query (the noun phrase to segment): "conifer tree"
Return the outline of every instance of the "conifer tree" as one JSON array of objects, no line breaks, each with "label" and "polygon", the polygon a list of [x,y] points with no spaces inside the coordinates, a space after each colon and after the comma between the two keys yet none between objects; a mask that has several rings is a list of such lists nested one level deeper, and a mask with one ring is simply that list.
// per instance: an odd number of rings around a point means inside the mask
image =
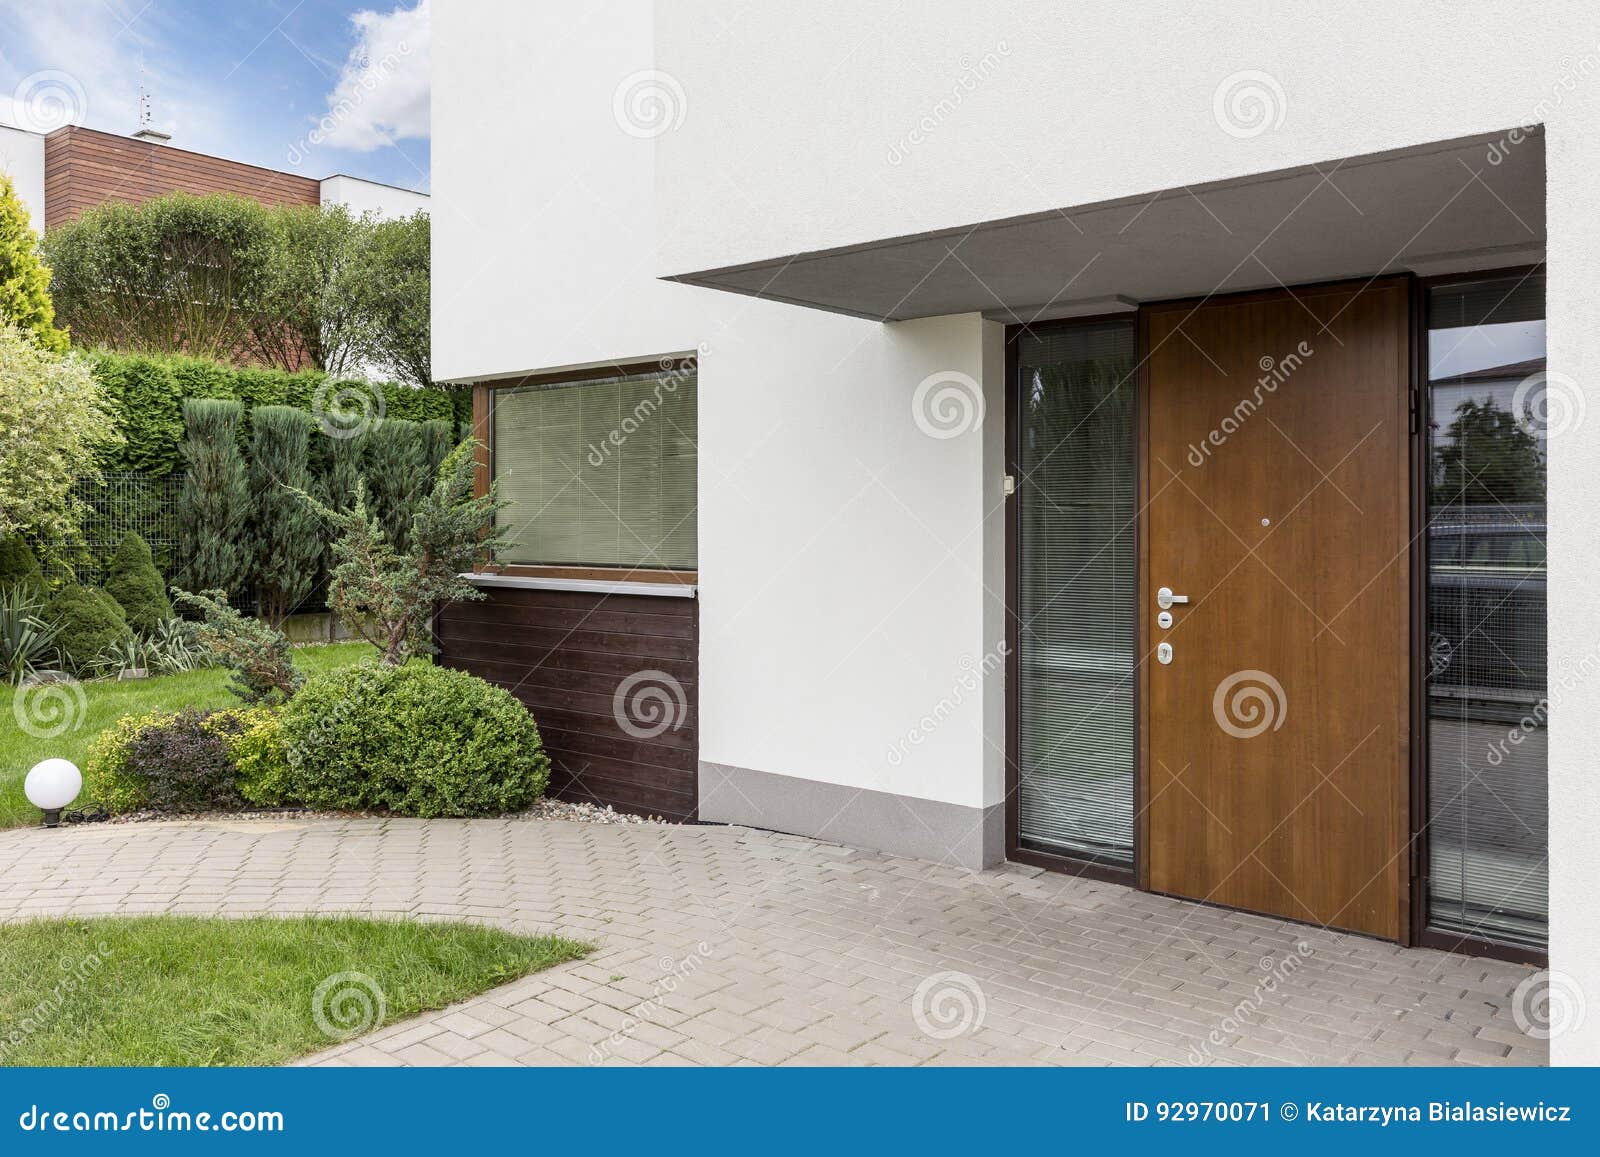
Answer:
[{"label": "conifer tree", "polygon": [[213,399],[187,399],[183,406],[186,440],[181,450],[186,470],[180,508],[180,540],[186,585],[194,589],[218,589],[235,595],[249,579],[253,554],[249,524],[250,490],[246,466],[239,448],[238,431],[244,409],[238,401]]},{"label": "conifer tree", "polygon": [[68,332],[54,325],[55,310],[49,293],[50,271],[40,255],[38,238],[32,231],[27,210],[17,195],[11,178],[0,171],[0,320],[10,321],[39,347],[51,353],[64,353],[68,345]]}]

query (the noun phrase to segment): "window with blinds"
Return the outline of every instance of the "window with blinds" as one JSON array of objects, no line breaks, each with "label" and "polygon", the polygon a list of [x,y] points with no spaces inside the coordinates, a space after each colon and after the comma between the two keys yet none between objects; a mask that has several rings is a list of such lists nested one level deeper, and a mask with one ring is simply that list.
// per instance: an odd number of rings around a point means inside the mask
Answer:
[{"label": "window with blinds", "polygon": [[508,502],[497,518],[508,539],[498,557],[503,564],[582,565],[662,569],[694,569],[697,564],[697,377],[679,370],[568,384],[498,390],[493,395],[493,467],[501,498]]},{"label": "window with blinds", "polygon": [[1463,281],[1431,288],[1428,299],[1429,431],[1427,654],[1428,719],[1427,844],[1429,926],[1454,934],[1535,948],[1546,942],[1548,905],[1547,740],[1546,456],[1549,425],[1572,412],[1565,381],[1545,379],[1544,276],[1532,273]]},{"label": "window with blinds", "polygon": [[1135,624],[1134,453],[1135,331],[1132,319],[1032,332],[1018,339],[1019,644],[1019,839],[1024,848],[1122,866],[1133,863]]}]

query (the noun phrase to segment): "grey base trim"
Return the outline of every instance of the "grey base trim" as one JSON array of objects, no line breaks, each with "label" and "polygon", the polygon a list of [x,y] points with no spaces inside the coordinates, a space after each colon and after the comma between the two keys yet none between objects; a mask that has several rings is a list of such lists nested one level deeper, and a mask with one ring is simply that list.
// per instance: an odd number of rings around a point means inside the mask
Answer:
[{"label": "grey base trim", "polygon": [[742,825],[807,836],[889,854],[910,856],[972,869],[990,866],[1004,859],[1004,804],[980,808],[856,788],[701,761],[699,765],[699,818],[704,821]]}]

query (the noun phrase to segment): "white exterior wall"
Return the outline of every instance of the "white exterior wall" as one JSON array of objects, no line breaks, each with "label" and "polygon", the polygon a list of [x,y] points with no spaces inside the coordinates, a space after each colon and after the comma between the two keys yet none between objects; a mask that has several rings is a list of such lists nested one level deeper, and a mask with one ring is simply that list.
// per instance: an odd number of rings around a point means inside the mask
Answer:
[{"label": "white exterior wall", "polygon": [[[501,0],[437,11],[435,368],[446,379],[648,357],[706,346],[701,383],[702,758],[974,805],[1000,799],[1001,716],[995,694],[964,705],[897,771],[877,757],[950,691],[962,656],[978,657],[997,640],[1002,549],[990,499],[998,481],[999,376],[993,340],[972,317],[883,326],[653,281],[660,276],[917,233],[1543,122],[1546,128],[1550,371],[1582,387],[1600,377],[1600,240],[1592,203],[1600,169],[1600,9],[1592,0],[1302,3],[1290,14],[1267,0],[975,4],[934,0],[911,11],[888,1],[826,0],[798,7],[713,0],[655,6],[622,0],[544,15],[532,7]],[[1600,1062],[1600,840],[1592,721],[1600,717],[1600,685],[1588,678],[1554,693],[1550,720],[1551,962],[1589,994],[1588,1021],[1551,1042],[1556,1062]],[[1589,598],[1598,540],[1591,479],[1600,476],[1600,408],[1552,438],[1549,476],[1551,685],[1600,656],[1600,621]],[[980,437],[927,440],[905,421],[915,384],[933,369],[959,369],[985,381],[991,420]],[[1281,124],[1246,140],[1219,131],[1212,103],[1222,81],[1246,69],[1268,73],[1283,91]],[[612,103],[623,77],[660,69],[681,92],[682,122],[653,141],[619,132]],[[961,78],[992,53],[1000,63],[969,90]]]},{"label": "white exterior wall", "polygon": [[0,124],[0,170],[12,178],[20,198],[28,210],[31,224],[36,232],[42,233],[45,219],[44,140],[42,135]]},{"label": "white exterior wall", "polygon": [[372,212],[385,219],[408,216],[418,211],[428,211],[431,199],[427,194],[344,175],[338,174],[323,179],[320,183],[320,198],[323,204],[339,204],[347,206],[354,215]]},{"label": "white exterior wall", "polygon": [[[999,639],[1000,613],[985,604],[983,580],[1001,594],[1000,518],[984,519],[998,499],[1003,407],[995,394],[982,431],[945,441],[926,436],[912,420],[911,397],[925,376],[954,370],[996,388],[1000,328],[973,315],[892,327],[655,281],[654,141],[628,135],[613,118],[613,94],[622,78],[652,66],[649,3],[625,0],[574,12],[500,1],[435,11],[434,367],[443,380],[701,352],[699,377],[700,755],[704,761],[979,808],[1002,798],[1001,722],[998,678],[979,697],[961,687],[963,675]],[[889,750],[946,700],[945,721],[891,767]]]}]

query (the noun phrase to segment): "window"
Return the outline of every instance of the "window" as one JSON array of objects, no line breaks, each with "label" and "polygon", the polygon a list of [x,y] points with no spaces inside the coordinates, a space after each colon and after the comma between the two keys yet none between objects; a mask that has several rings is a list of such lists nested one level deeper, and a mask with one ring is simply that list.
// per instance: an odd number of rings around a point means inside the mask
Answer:
[{"label": "window", "polygon": [[1548,906],[1547,837],[1546,419],[1572,399],[1545,396],[1560,386],[1545,379],[1544,276],[1535,272],[1435,286],[1428,297],[1429,427],[1427,663],[1428,711],[1428,917],[1430,926],[1455,935],[1532,947],[1545,944]]},{"label": "window", "polygon": [[657,569],[694,569],[697,564],[697,377],[690,362],[688,368],[580,382],[504,389],[492,392],[494,474],[506,506],[498,516],[508,541],[498,555],[502,564],[575,565]]},{"label": "window", "polygon": [[1019,840],[1024,848],[1130,868],[1133,863],[1136,609],[1134,527],[1134,413],[1136,334],[1131,320],[1028,331],[1018,341],[1019,640]]}]

